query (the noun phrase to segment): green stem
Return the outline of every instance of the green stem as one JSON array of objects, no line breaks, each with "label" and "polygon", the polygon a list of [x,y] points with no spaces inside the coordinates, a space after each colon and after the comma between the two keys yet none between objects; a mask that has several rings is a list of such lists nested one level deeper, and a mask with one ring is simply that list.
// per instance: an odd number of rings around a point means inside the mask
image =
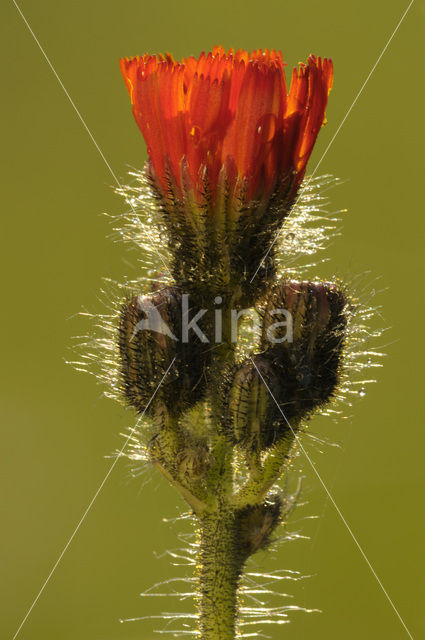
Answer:
[{"label": "green stem", "polygon": [[225,507],[221,509],[203,516],[200,522],[200,549],[198,559],[198,600],[200,640],[234,640],[236,632],[237,602],[237,594],[240,576],[242,571],[243,561],[238,545],[238,538],[234,518],[231,510]]}]

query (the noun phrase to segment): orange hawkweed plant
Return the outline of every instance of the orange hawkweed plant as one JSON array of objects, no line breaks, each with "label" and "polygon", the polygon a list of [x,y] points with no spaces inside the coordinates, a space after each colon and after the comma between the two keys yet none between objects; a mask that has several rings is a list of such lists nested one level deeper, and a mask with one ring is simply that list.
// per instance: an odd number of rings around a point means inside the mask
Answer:
[{"label": "orange hawkweed plant", "polygon": [[[260,609],[242,606],[244,569],[250,557],[273,542],[278,527],[282,530],[297,499],[278,484],[287,478],[308,420],[338,395],[342,380],[347,387],[343,364],[349,360],[345,346],[355,342],[349,322],[353,302],[340,283],[294,279],[294,258],[322,247],[331,227],[324,221],[323,204],[316,190],[330,177],[303,182],[307,164],[322,125],[333,78],[332,60],[311,55],[293,74],[288,89],[281,53],[273,50],[235,51],[216,47],[209,53],[176,62],[170,54],[121,59],[121,68],[137,125],[146,141],[149,159],[132,186],[121,188],[130,208],[120,234],[143,250],[143,261],[152,263],[148,275],[127,284],[108,326],[106,369],[112,395],[135,409],[140,418],[131,436],[131,458],[148,462],[158,469],[185,500],[197,527],[195,573],[196,628],[191,633],[202,640],[231,640],[244,637],[244,626],[261,617]],[[280,623],[287,613],[281,608],[276,614]],[[304,225],[317,219],[313,231]],[[274,613],[264,614],[270,623]]]}]

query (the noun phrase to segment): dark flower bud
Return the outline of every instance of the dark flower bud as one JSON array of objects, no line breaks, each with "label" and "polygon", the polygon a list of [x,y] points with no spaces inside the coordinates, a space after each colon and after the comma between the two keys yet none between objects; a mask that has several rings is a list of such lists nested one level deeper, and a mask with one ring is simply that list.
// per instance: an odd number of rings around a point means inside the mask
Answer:
[{"label": "dark flower bud", "polygon": [[232,441],[245,449],[263,450],[269,447],[286,434],[290,434],[290,428],[280,410],[279,405],[285,406],[289,399],[287,395],[285,386],[279,376],[279,369],[275,368],[271,358],[266,354],[259,354],[245,360],[229,377],[225,394],[224,425],[225,431]]},{"label": "dark flower bud", "polygon": [[295,417],[301,418],[330,399],[339,381],[347,318],[348,303],[346,295],[333,284],[326,282],[284,282],[276,286],[272,291],[267,302],[263,325],[262,344],[272,359],[281,379],[286,381],[287,391],[292,400],[284,412],[288,419]]},{"label": "dark flower bud", "polygon": [[188,441],[185,446],[180,452],[176,459],[177,469],[179,477],[189,481],[198,480],[206,475],[211,465],[211,455],[207,447],[204,443]]},{"label": "dark flower bud", "polygon": [[266,548],[271,541],[271,536],[274,531],[284,516],[284,507],[283,502],[280,496],[276,494],[268,497],[266,501],[261,504],[250,505],[240,510],[236,515],[238,532],[239,547],[243,555],[247,558],[259,550]]},{"label": "dark flower bud", "polygon": [[152,414],[159,406],[166,407],[171,414],[179,415],[183,411],[196,403],[203,395],[205,388],[204,369],[208,362],[208,344],[204,344],[196,333],[191,333],[189,341],[182,340],[183,315],[185,311],[182,291],[177,287],[169,287],[144,296],[136,296],[122,304],[118,339],[120,355],[123,393],[128,402],[140,413],[146,410]]}]

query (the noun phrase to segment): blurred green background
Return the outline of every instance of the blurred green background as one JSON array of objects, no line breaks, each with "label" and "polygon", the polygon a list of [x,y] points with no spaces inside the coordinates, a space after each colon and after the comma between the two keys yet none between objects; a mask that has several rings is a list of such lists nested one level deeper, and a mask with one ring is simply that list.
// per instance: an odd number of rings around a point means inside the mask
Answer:
[{"label": "blurred green background", "polygon": [[[103,275],[119,280],[138,274],[137,256],[107,237],[112,228],[101,212],[120,213],[125,205],[112,191],[112,177],[11,1],[2,2],[3,36],[0,41],[4,71],[1,125],[3,154],[2,345],[3,380],[1,385],[2,473],[0,636],[10,640],[112,462],[104,457],[122,445],[121,433],[134,422],[132,415],[105,398],[91,378],[75,372],[64,360],[72,358],[73,337],[87,332],[87,323],[75,315],[83,309],[103,311],[98,297]],[[416,1],[321,165],[319,173],[331,173],[348,180],[332,192],[332,211],[347,207],[342,236],[329,247],[330,262],[316,269],[322,277],[338,273],[349,279],[369,269],[376,289],[386,289],[375,299],[385,309],[374,325],[388,328],[379,343],[389,355],[365,399],[346,409],[347,419],[335,423],[321,418],[314,421],[311,432],[341,446],[305,445],[415,638],[425,633],[424,513],[423,346],[423,142],[424,83],[422,58],[425,3]],[[312,52],[335,59],[335,83],[327,113],[329,124],[321,133],[310,167],[311,171],[347,111],[407,5],[407,0],[340,2],[335,0],[255,3],[247,1],[186,2],[21,0],[22,10],[118,178],[125,181],[128,166],[141,167],[146,156],[145,144],[135,125],[118,66],[118,57],[146,52],[172,51],[176,57],[197,53],[214,45],[281,48],[290,68]],[[187,609],[187,604],[164,599],[141,599],[138,594],[159,580],[180,575],[179,571],[154,555],[178,546],[179,523],[166,525],[161,519],[176,517],[183,508],[173,490],[151,470],[132,480],[129,463],[118,463],[21,632],[21,639],[121,640],[154,638],[164,624],[158,620],[120,624],[119,619]],[[360,637],[396,640],[408,637],[308,464],[304,464],[304,497],[309,503],[295,513],[290,528],[312,538],[281,545],[277,552],[256,557],[258,570],[289,568],[313,577],[296,583],[284,583],[284,590],[295,596],[287,603],[322,609],[322,614],[293,613],[291,625],[265,629],[271,638],[356,640]]]}]

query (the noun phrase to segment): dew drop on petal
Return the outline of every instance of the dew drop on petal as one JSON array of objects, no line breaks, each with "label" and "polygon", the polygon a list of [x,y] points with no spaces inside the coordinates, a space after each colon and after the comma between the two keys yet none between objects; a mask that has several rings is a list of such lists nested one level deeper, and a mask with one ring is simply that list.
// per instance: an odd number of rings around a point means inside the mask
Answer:
[{"label": "dew drop on petal", "polygon": [[257,130],[258,135],[260,136],[263,143],[270,142],[274,137],[276,132],[277,126],[277,119],[275,114],[269,113],[271,114],[266,114],[260,119]]},{"label": "dew drop on petal", "polygon": [[199,143],[201,136],[201,130],[199,126],[193,126],[190,132],[190,135],[192,140],[195,145]]}]

